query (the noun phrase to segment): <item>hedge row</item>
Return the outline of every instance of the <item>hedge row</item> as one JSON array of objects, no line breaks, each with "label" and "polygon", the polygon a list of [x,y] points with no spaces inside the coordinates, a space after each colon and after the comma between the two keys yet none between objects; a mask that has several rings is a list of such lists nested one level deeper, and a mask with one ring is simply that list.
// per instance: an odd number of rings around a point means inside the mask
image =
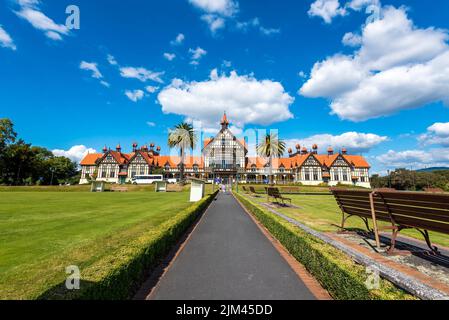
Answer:
[{"label": "hedge row", "polygon": [[414,299],[414,297],[401,290],[385,279],[381,279],[380,284],[380,289],[374,290],[368,290],[365,284],[367,276],[365,267],[356,263],[341,251],[308,234],[301,229],[264,209],[261,208],[242,195],[235,194],[240,201],[247,209],[251,213],[266,227],[273,236],[279,240],[282,244],[320,283],[330,294],[334,299],[343,300],[383,300]]},{"label": "hedge row", "polygon": [[209,205],[215,197],[217,191],[182,211],[175,216],[159,226],[156,230],[152,230],[132,242],[128,243],[113,256],[108,256],[107,259],[85,270],[81,270],[81,282],[79,290],[67,290],[64,282],[41,295],[39,299],[71,299],[94,300],[121,300],[131,298],[145,278],[147,272],[158,265],[192,224]]}]

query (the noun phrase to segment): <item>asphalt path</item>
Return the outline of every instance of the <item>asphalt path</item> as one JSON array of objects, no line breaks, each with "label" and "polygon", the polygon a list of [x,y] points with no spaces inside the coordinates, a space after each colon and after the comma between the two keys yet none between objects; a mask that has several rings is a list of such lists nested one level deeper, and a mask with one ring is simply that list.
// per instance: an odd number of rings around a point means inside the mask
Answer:
[{"label": "asphalt path", "polygon": [[215,201],[211,204],[190,236],[182,250],[171,264],[169,268],[159,281],[148,298],[158,300],[279,300],[312,300],[316,298],[239,204],[231,194],[220,193]]}]

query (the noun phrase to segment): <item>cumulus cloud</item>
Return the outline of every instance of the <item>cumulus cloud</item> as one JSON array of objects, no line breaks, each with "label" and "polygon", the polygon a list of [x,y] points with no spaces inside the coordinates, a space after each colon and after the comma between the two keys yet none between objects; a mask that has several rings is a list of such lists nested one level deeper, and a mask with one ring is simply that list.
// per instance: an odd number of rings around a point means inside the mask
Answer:
[{"label": "cumulus cloud", "polygon": [[5,48],[9,48],[13,50],[16,50],[16,45],[15,45],[13,40],[10,35],[6,32],[4,28],[0,25],[0,46],[4,47]]},{"label": "cumulus cloud", "polygon": [[179,33],[175,39],[170,42],[172,46],[173,45],[179,45],[183,43],[185,39],[185,38],[184,34],[180,33]]},{"label": "cumulus cloud", "polygon": [[127,78],[132,78],[140,80],[141,82],[145,82],[149,80],[160,83],[164,83],[161,77],[164,73],[165,72],[156,72],[148,70],[142,67],[121,67],[120,69],[121,75],[122,77]]},{"label": "cumulus cloud", "polygon": [[406,10],[402,8],[386,7],[383,12],[383,18],[368,24],[363,27],[361,39],[361,47],[351,55],[345,55],[337,54],[315,64],[312,70],[310,78],[301,88],[299,93],[307,97],[323,97],[329,99],[332,112],[341,118],[356,121],[360,121],[392,114],[401,110],[416,108],[431,103],[441,101],[449,104],[449,48],[447,44],[448,36],[447,31],[434,28],[421,29],[415,26],[407,16]]},{"label": "cumulus cloud", "polygon": [[225,19],[222,17],[212,14],[206,14],[201,16],[201,19],[207,23],[211,32],[214,33],[215,33],[220,29],[224,28],[225,26]]},{"label": "cumulus cloud", "polygon": [[[99,71],[97,63],[93,62],[89,62],[83,61],[80,64],[80,69],[83,70],[90,71],[91,73],[91,77],[97,79],[102,79],[103,77],[102,73]],[[107,82],[103,80],[101,80],[100,83],[101,84],[104,86],[109,88],[110,86],[111,85]]]},{"label": "cumulus cloud", "polygon": [[436,123],[431,126],[427,129],[427,133],[423,134],[418,137],[419,142],[423,145],[439,145],[449,147],[449,122],[447,123]]},{"label": "cumulus cloud", "polygon": [[170,53],[164,53],[163,55],[166,60],[171,61],[175,59],[176,58],[176,54]]},{"label": "cumulus cloud", "polygon": [[226,23],[226,19],[234,17],[238,11],[239,6],[237,1],[231,0],[188,0],[191,4],[202,11],[201,19],[206,22],[211,32],[214,34],[220,29],[224,28]]},{"label": "cumulus cloud", "polygon": [[143,99],[144,95],[144,91],[140,90],[127,90],[126,89],[125,94],[130,100],[134,102],[138,102],[139,100]]},{"label": "cumulus cloud", "polygon": [[286,140],[287,146],[294,148],[297,143],[310,149],[313,144],[317,144],[322,150],[326,150],[331,145],[337,152],[339,149],[346,148],[351,153],[365,153],[369,151],[374,147],[388,140],[388,137],[369,133],[347,132],[340,135],[322,134],[315,135],[302,139],[294,139]]},{"label": "cumulus cloud", "polygon": [[190,63],[194,65],[198,65],[199,64],[199,60],[201,60],[201,58],[207,54],[207,51],[199,47],[195,48],[197,49],[189,49],[189,53],[191,54],[191,61]]},{"label": "cumulus cloud", "polygon": [[205,12],[212,14],[217,14],[228,17],[233,16],[238,10],[238,2],[231,0],[188,0],[191,4]]},{"label": "cumulus cloud", "polygon": [[147,92],[151,94],[152,93],[154,93],[160,88],[156,86],[146,86],[145,89]]},{"label": "cumulus cloud", "polygon": [[342,43],[347,46],[353,47],[357,47],[361,45],[362,43],[362,38],[360,35],[350,32],[345,34],[342,40]]},{"label": "cumulus cloud", "polygon": [[97,63],[82,61],[80,64],[80,69],[84,70],[91,71],[91,76],[94,78],[98,79],[103,78],[103,76],[99,70],[97,64]]},{"label": "cumulus cloud", "polygon": [[412,167],[415,169],[430,167],[442,167],[449,166],[449,149],[445,148],[435,148],[437,149],[423,150],[412,150],[398,151],[390,150],[386,153],[382,155],[375,157],[380,163],[389,168],[408,168]]},{"label": "cumulus cloud", "polygon": [[234,71],[228,76],[224,74],[219,75],[216,69],[211,72],[210,79],[199,82],[185,82],[179,79],[174,79],[171,84],[162,90],[157,97],[164,113],[171,113],[185,116],[189,120],[201,122],[204,128],[215,128],[225,109],[228,117],[236,127],[242,128],[247,124],[255,124],[266,125],[290,119],[293,116],[288,107],[294,102],[294,98],[285,91],[281,83],[270,80],[259,80],[251,75],[239,75]]},{"label": "cumulus cloud", "polygon": [[69,29],[63,24],[58,24],[51,19],[43,13],[39,7],[40,1],[36,0],[18,0],[17,2],[21,8],[15,12],[19,17],[27,21],[35,28],[44,32],[47,37],[52,40],[58,41],[62,40],[62,35],[69,35]]},{"label": "cumulus cloud", "polygon": [[118,65],[118,63],[114,56],[113,56],[110,54],[107,55],[107,59],[109,63],[109,64],[114,65]]},{"label": "cumulus cloud", "polygon": [[61,156],[66,157],[77,163],[78,163],[89,153],[94,153],[98,152],[93,148],[89,148],[83,145],[77,145],[72,147],[68,150],[64,150],[56,149],[51,152],[56,156]]},{"label": "cumulus cloud", "polygon": [[339,0],[317,0],[312,3],[310,8],[308,12],[309,16],[314,17],[321,17],[327,24],[331,23],[333,18],[337,16],[342,16],[346,15],[346,9],[340,6]]}]

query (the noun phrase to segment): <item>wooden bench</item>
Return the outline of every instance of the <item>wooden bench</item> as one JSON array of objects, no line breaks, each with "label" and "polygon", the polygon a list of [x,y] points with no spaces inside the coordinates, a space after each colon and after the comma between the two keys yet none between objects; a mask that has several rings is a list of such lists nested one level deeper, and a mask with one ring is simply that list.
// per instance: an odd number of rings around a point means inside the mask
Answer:
[{"label": "wooden bench", "polygon": [[289,201],[291,205],[292,201],[291,198],[287,198],[283,196],[280,192],[278,188],[271,187],[267,187],[269,188],[266,188],[268,200],[271,198],[273,198],[275,203],[279,203],[278,199],[279,201],[280,199],[282,203],[285,204],[285,201]]},{"label": "wooden bench", "polygon": [[116,192],[127,192],[128,190],[128,188],[127,187],[119,186],[112,186],[111,189],[111,191]]},{"label": "wooden bench", "polygon": [[250,186],[252,187],[249,187],[249,188],[251,195],[256,196],[254,197],[258,197],[259,196],[254,187]]},{"label": "wooden bench", "polygon": [[[412,228],[416,229],[423,235],[428,246],[434,253],[438,253],[438,249],[432,245],[429,236],[428,231],[432,231],[449,234],[449,195],[445,194],[435,194],[420,192],[407,192],[393,191],[388,189],[368,190],[350,190],[330,188],[342,212],[342,221],[341,228],[344,229],[345,223],[348,218],[352,216],[356,216],[362,219],[365,223],[368,230],[374,233],[376,241],[378,247],[380,247],[378,221],[383,221],[392,225],[380,228],[385,229],[392,230],[392,234],[391,245],[389,249],[389,254],[394,251],[397,238],[400,231]],[[372,219],[373,223],[373,229],[370,229],[368,219]]]},{"label": "wooden bench", "polygon": [[[405,229],[415,229],[423,235],[428,246],[435,255],[439,253],[438,248],[432,245],[428,232],[430,231],[449,234],[449,194],[440,194],[421,192],[404,192],[376,190],[373,193],[373,197],[383,204],[384,212],[389,215],[393,231],[390,250],[394,250],[395,243],[399,232]],[[375,208],[377,216],[380,209]]]}]

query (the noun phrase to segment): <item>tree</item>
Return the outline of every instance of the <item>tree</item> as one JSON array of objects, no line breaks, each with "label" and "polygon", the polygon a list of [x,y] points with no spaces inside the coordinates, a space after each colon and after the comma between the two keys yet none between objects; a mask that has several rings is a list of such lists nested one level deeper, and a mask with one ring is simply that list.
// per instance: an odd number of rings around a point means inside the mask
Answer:
[{"label": "tree", "polygon": [[197,138],[192,125],[185,123],[180,123],[171,130],[170,129],[168,140],[168,144],[170,148],[178,148],[180,152],[180,159],[181,157],[180,166],[180,183],[183,184],[185,183],[184,167],[185,154],[186,150],[191,149],[191,150],[195,148]]},{"label": "tree", "polygon": [[15,142],[17,134],[14,130],[13,122],[9,119],[4,118],[0,120],[0,183],[4,182],[5,177],[7,174],[6,169],[7,171],[6,165],[7,163],[5,157],[6,153],[6,149],[10,144]]},{"label": "tree", "polygon": [[257,152],[259,156],[264,157],[269,159],[269,170],[270,184],[274,184],[273,183],[272,162],[273,158],[279,158],[285,153],[286,145],[284,141],[279,139],[278,135],[275,133],[270,132],[270,133],[265,135],[264,140],[261,144],[257,146]]}]

